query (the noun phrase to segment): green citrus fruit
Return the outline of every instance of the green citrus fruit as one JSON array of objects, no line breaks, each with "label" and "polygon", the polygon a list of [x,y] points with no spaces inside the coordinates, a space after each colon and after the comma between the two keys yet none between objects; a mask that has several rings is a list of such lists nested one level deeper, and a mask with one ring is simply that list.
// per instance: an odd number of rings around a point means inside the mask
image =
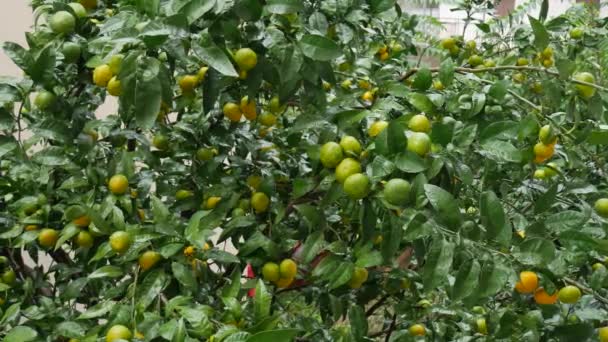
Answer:
[{"label": "green citrus fruit", "polygon": [[352,80],[348,79],[341,82],[341,87],[346,90],[350,89],[352,85]]},{"label": "green citrus fruit", "polygon": [[361,145],[358,140],[354,137],[350,136],[343,136],[341,139],[339,144],[342,148],[344,153],[349,154],[359,155],[360,154],[362,149]]},{"label": "green citrus fruit", "polygon": [[368,272],[366,268],[359,267],[355,267],[351,278],[348,283],[348,286],[353,289],[357,289],[361,287],[363,283],[367,282],[368,276]]},{"label": "green citrus fruit", "polygon": [[539,131],[539,139],[543,144],[547,145],[554,144],[556,139],[557,138],[554,130],[551,125],[544,125]]},{"label": "green citrus fruit", "polygon": [[268,262],[266,263],[265,263],[262,269],[262,274],[265,281],[274,282],[278,281],[280,278],[280,269],[279,265],[273,262]]},{"label": "green citrus fruit", "polygon": [[76,21],[74,17],[70,12],[64,11],[59,11],[52,15],[49,21],[49,25],[54,32],[58,34],[69,34],[75,31]]},{"label": "green citrus fruit", "polygon": [[275,125],[277,121],[277,117],[274,114],[266,112],[266,113],[261,114],[258,119],[259,122],[264,126],[270,127]]},{"label": "green citrus fruit", "polygon": [[127,191],[128,187],[128,181],[127,177],[121,174],[117,174],[117,175],[112,176],[109,182],[108,187],[110,191],[111,192],[116,195],[121,195],[125,193]]},{"label": "green citrus fruit", "polygon": [[146,251],[139,257],[138,262],[140,268],[144,271],[148,270],[158,263],[162,258],[161,254],[157,252],[153,251]]},{"label": "green citrus fruit", "polygon": [[93,72],[93,81],[97,86],[102,87],[106,87],[109,81],[112,79],[113,75],[109,65],[105,64],[104,64],[95,68]]},{"label": "green citrus fruit", "polygon": [[544,169],[538,169],[534,172],[533,176],[536,180],[537,179],[541,180],[546,178],[546,173]]},{"label": "green citrus fruit", "polygon": [[420,156],[424,156],[430,152],[431,146],[431,141],[429,137],[426,133],[415,132],[408,136],[407,145],[407,150],[408,150],[417,154]]},{"label": "green citrus fruit", "polygon": [[450,50],[456,47],[456,40],[453,38],[446,38],[441,41],[441,46],[443,49]]},{"label": "green citrus fruit", "polygon": [[402,206],[406,204],[409,198],[410,191],[411,187],[409,182],[403,179],[396,178],[390,180],[385,184],[383,192],[384,198],[390,204],[398,206]]},{"label": "green citrus fruit", "polygon": [[169,148],[169,140],[166,136],[161,134],[158,134],[153,137],[152,145],[159,150],[164,151],[168,150]]},{"label": "green citrus fruit", "polygon": [[183,189],[181,189],[177,191],[175,196],[177,201],[182,200],[183,200],[193,196],[194,195],[192,191]]},{"label": "green citrus fruit", "polygon": [[122,63],[125,57],[123,54],[116,54],[111,57],[108,63],[108,67],[109,66],[111,71],[114,75],[118,75],[121,69]]},{"label": "green citrus fruit", "polygon": [[552,162],[548,163],[544,169],[545,176],[548,178],[551,178],[557,175],[559,171],[559,167],[556,163]]},{"label": "green citrus fruit", "polygon": [[295,277],[297,273],[297,266],[296,262],[291,259],[285,259],[280,263],[279,268],[280,279],[291,279],[295,278]]},{"label": "green citrus fruit", "polygon": [[16,281],[16,274],[14,270],[9,268],[10,269],[5,270],[1,278],[3,283],[4,283],[8,285],[13,285]]},{"label": "green citrus fruit", "polygon": [[[595,88],[587,85],[581,84],[576,84],[575,86],[579,94],[582,98],[587,99],[592,98],[595,93]],[[579,72],[581,73],[576,73],[573,77],[574,80],[589,83],[595,83],[595,78],[592,73],[586,72]]]},{"label": "green citrus fruit", "polygon": [[125,252],[129,249],[131,242],[130,236],[127,232],[123,231],[117,231],[110,236],[109,241],[111,248],[115,253],[121,254]]},{"label": "green citrus fruit", "polygon": [[234,59],[240,70],[244,71],[248,71],[254,68],[257,64],[257,59],[258,61],[257,55],[252,49],[248,48],[242,48],[238,50],[234,55]]},{"label": "green citrus fruit", "polygon": [[480,318],[476,320],[476,324],[477,332],[481,334],[486,335],[488,334],[487,324],[485,319],[484,318]]},{"label": "green citrus fruit", "polygon": [[598,263],[593,264],[592,267],[593,270],[596,271],[600,269],[605,268],[604,264],[598,262]]},{"label": "green citrus fruit", "polygon": [[268,208],[270,203],[270,199],[269,198],[265,193],[261,192],[257,192],[252,195],[251,200],[251,205],[253,208],[257,213],[261,213],[266,212]]},{"label": "green citrus fruit", "polygon": [[118,97],[122,94],[122,88],[121,81],[117,79],[116,75],[110,79],[110,80],[107,85],[107,90],[110,95]]},{"label": "green citrus fruit", "polygon": [[360,173],[355,174],[351,175],[345,180],[343,184],[344,192],[351,198],[357,200],[366,197],[369,191],[370,185],[370,181],[368,177],[364,174]]},{"label": "green citrus fruit", "polygon": [[559,290],[559,292],[558,297],[561,302],[567,304],[573,304],[577,302],[580,298],[581,296],[581,292],[579,288],[575,286],[569,285],[568,285]]},{"label": "green citrus fruit", "polygon": [[521,57],[517,59],[516,64],[518,66],[525,66],[529,64],[529,60],[527,58]]},{"label": "green citrus fruit", "polygon": [[121,340],[125,340],[127,341],[131,340],[132,336],[132,334],[130,330],[126,327],[122,325],[113,325],[108,331],[106,335],[106,342],[113,342]]},{"label": "green citrus fruit", "polygon": [[334,142],[328,142],[323,145],[320,150],[320,160],[323,166],[327,168],[333,168],[337,166],[341,162],[344,157],[342,147],[338,143]]},{"label": "green citrus fruit", "polygon": [[45,90],[46,91],[39,92],[35,98],[34,100],[34,104],[41,110],[45,110],[52,106],[55,103],[56,97],[53,93]]},{"label": "green citrus fruit", "polygon": [[484,61],[484,67],[491,68],[496,66],[496,62],[495,61],[491,59],[488,59]]},{"label": "green citrus fruit", "polygon": [[43,228],[39,233],[38,237],[38,241],[41,246],[46,248],[50,248],[54,247],[57,242],[59,237],[59,233],[55,230],[50,228]]},{"label": "green citrus fruit", "polygon": [[87,12],[85,8],[82,4],[74,2],[70,3],[67,5],[70,6],[77,18],[83,18],[87,16]]},{"label": "green citrus fruit", "polygon": [[92,234],[87,231],[80,231],[76,236],[74,239],[74,243],[79,247],[82,248],[87,249],[93,246],[94,242],[94,238],[93,238]]},{"label": "green citrus fruit", "polygon": [[475,67],[483,64],[483,59],[481,56],[477,55],[473,55],[468,58],[468,62],[471,66]]},{"label": "green citrus fruit", "polygon": [[79,44],[72,42],[67,42],[63,44],[62,49],[62,53],[64,57],[64,61],[67,63],[73,63],[77,62],[80,58],[81,52],[81,48]]},{"label": "green citrus fruit", "polygon": [[360,163],[356,160],[352,158],[344,158],[338,165],[335,170],[336,179],[339,183],[343,183],[350,175],[361,172],[361,167]]},{"label": "green citrus fruit", "polygon": [[283,112],[285,108],[284,106],[281,106],[280,100],[278,96],[274,96],[270,101],[268,107],[270,112],[275,114]]},{"label": "green citrus fruit", "polygon": [[371,137],[375,137],[381,133],[389,124],[388,122],[380,120],[375,122],[369,127],[368,131],[368,135]]},{"label": "green citrus fruit", "polygon": [[426,330],[423,324],[415,324],[411,326],[410,326],[408,330],[411,336],[423,336],[426,334]]},{"label": "green citrus fruit", "polygon": [[408,123],[408,128],[413,131],[416,132],[422,132],[426,133],[430,132],[431,124],[429,120],[426,116],[421,114],[416,114],[418,115],[415,115],[411,118],[410,119]]},{"label": "green citrus fruit", "polygon": [[608,218],[608,198],[599,198],[595,203],[594,207],[597,214],[602,217],[607,218]]},{"label": "green citrus fruit", "polygon": [[578,40],[579,39],[583,38],[584,34],[584,29],[580,28],[581,27],[578,27],[571,29],[569,33],[570,37],[570,38]]}]

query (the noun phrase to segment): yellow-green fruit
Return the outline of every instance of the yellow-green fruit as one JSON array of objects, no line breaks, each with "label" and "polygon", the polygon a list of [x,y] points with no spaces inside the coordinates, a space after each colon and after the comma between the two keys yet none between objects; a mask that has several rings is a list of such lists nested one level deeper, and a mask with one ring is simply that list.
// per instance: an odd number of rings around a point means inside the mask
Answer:
[{"label": "yellow-green fruit", "polygon": [[248,48],[240,48],[234,55],[234,59],[240,70],[244,71],[248,71],[254,68],[257,64],[257,55],[252,49]]},{"label": "yellow-green fruit", "polygon": [[339,183],[343,183],[349,176],[361,172],[361,167],[360,163],[356,160],[352,158],[344,158],[338,165],[335,170],[336,179]]},{"label": "yellow-green fruit", "polygon": [[138,262],[139,265],[142,270],[145,271],[150,269],[159,262],[162,258],[161,254],[157,252],[153,251],[146,251],[139,257]]},{"label": "yellow-green fruit", "polygon": [[209,68],[205,66],[203,67],[201,67],[197,73],[197,75],[198,83],[202,83],[204,81],[206,74],[207,73]]},{"label": "yellow-green fruit", "polygon": [[575,286],[569,285],[559,290],[558,297],[561,302],[567,304],[572,304],[577,303],[581,296],[581,292],[579,288]]},{"label": "yellow-green fruit", "polygon": [[433,83],[433,88],[439,91],[441,91],[445,89],[445,88],[443,84],[440,80],[434,80]]},{"label": "yellow-green fruit", "polygon": [[456,40],[453,38],[447,38],[441,41],[441,46],[443,49],[450,50],[456,47]]},{"label": "yellow-green fruit", "polygon": [[130,330],[126,327],[122,325],[113,325],[108,331],[106,337],[106,342],[116,342],[120,340],[123,340],[130,341],[132,337],[132,334]]},{"label": "yellow-green fruit", "polygon": [[344,192],[352,199],[357,200],[366,197],[369,191],[370,185],[370,181],[368,177],[364,174],[360,173],[355,174],[351,175],[344,181],[343,186]]},{"label": "yellow-green fruit", "polygon": [[483,59],[481,56],[477,55],[473,55],[469,57],[468,62],[471,66],[475,67],[479,65],[483,64]]},{"label": "yellow-green fruit", "polygon": [[384,129],[388,127],[389,123],[385,121],[380,120],[375,122],[369,127],[368,131],[368,135],[371,137],[375,137],[381,133]]},{"label": "yellow-green fruit", "polygon": [[221,200],[221,197],[215,196],[211,196],[206,200],[205,205],[204,204],[205,209],[214,209]]},{"label": "yellow-green fruit", "polygon": [[294,279],[297,273],[297,266],[296,262],[291,259],[285,259],[280,263],[279,268],[280,278],[283,279]]},{"label": "yellow-green fruit", "polygon": [[109,65],[105,64],[98,66],[94,69],[93,74],[93,83],[100,87],[106,87],[108,83],[112,78],[114,76]]},{"label": "yellow-green fruit", "polygon": [[521,57],[517,59],[516,64],[518,66],[525,66],[529,64],[529,60],[526,58]]},{"label": "yellow-green fruit", "polygon": [[273,114],[268,112],[261,114],[258,120],[263,126],[270,127],[275,125],[277,121],[277,117]]},{"label": "yellow-green fruit", "polygon": [[232,122],[238,122],[241,120],[242,114],[240,108],[236,103],[228,102],[223,107],[223,112],[224,116],[230,120]]},{"label": "yellow-green fruit", "polygon": [[476,41],[472,40],[470,40],[466,42],[466,48],[470,50],[472,50],[476,49]]},{"label": "yellow-green fruit", "polygon": [[489,59],[484,61],[484,67],[491,68],[496,66],[496,62],[493,60]]},{"label": "yellow-green fruit", "polygon": [[121,69],[122,63],[125,57],[123,54],[116,54],[111,57],[109,62],[108,63],[109,66],[111,70],[114,75],[118,75]]},{"label": "yellow-green fruit", "polygon": [[1,279],[3,283],[9,285],[13,285],[16,281],[16,274],[14,270],[9,268],[10,269],[5,270],[3,274],[2,275]]},{"label": "yellow-green fruit", "polygon": [[122,94],[122,90],[121,81],[117,79],[116,75],[110,79],[110,80],[107,85],[107,90],[110,95],[118,97]]},{"label": "yellow-green fruit", "polygon": [[543,144],[548,145],[553,144],[555,143],[557,138],[554,130],[551,125],[544,125],[539,131],[539,139]]},{"label": "yellow-green fruit", "polygon": [[127,177],[121,174],[117,174],[117,175],[112,176],[109,182],[108,187],[110,191],[111,192],[116,195],[121,195],[125,193],[127,191],[128,187],[128,181]]},{"label": "yellow-green fruit", "polygon": [[198,83],[198,79],[197,76],[193,75],[185,75],[180,78],[178,82],[180,88],[183,93],[190,93],[194,90]]},{"label": "yellow-green fruit", "polygon": [[570,30],[569,34],[571,39],[578,39],[576,40],[583,38],[584,32],[584,31],[582,28],[578,27]]},{"label": "yellow-green fruit", "polygon": [[[595,93],[595,89],[594,87],[582,84],[576,84],[575,86],[580,96],[584,98],[584,99],[588,99],[592,97]],[[589,83],[595,83],[595,77],[591,73],[587,72],[581,72],[574,75],[573,78],[574,80]]]},{"label": "yellow-green fruit", "polygon": [[525,74],[521,73],[517,73],[513,74],[512,78],[515,83],[521,83],[525,82],[526,78],[527,78]]},{"label": "yellow-green fruit", "polygon": [[117,231],[110,236],[109,241],[111,248],[115,253],[121,254],[125,252],[129,249],[131,242],[130,236],[127,232],[123,231]]},{"label": "yellow-green fruit", "polygon": [[601,263],[598,262],[598,263],[593,264],[592,267],[593,271],[596,271],[600,269],[605,268],[605,266]]},{"label": "yellow-green fruit", "polygon": [[608,327],[601,327],[600,329],[599,327],[598,333],[600,342],[608,342]]},{"label": "yellow-green fruit", "polygon": [[353,154],[357,155],[361,153],[362,149],[360,142],[354,137],[350,136],[343,136],[341,139],[339,144],[342,148],[344,153],[349,154]]},{"label": "yellow-green fruit", "polygon": [[161,134],[158,134],[153,137],[152,145],[159,150],[164,151],[168,150],[169,148],[169,140],[166,136]]},{"label": "yellow-green fruit", "polygon": [[608,198],[599,198],[595,203],[594,207],[597,214],[602,217],[607,218],[608,218]]},{"label": "yellow-green fruit", "polygon": [[82,4],[74,2],[70,3],[67,5],[70,6],[77,18],[83,18],[87,16],[87,13],[85,8]]},{"label": "yellow-green fruit", "polygon": [[93,9],[97,7],[97,0],[80,0],[79,2],[87,9]]},{"label": "yellow-green fruit", "polygon": [[38,238],[38,242],[42,247],[49,248],[54,247],[58,240],[59,236],[59,235],[58,231],[50,228],[43,228],[39,233]]},{"label": "yellow-green fruit", "polygon": [[533,176],[536,180],[537,179],[541,180],[546,178],[546,173],[544,169],[538,169],[534,172]]},{"label": "yellow-green fruit", "polygon": [[550,47],[546,47],[541,53],[542,58],[547,59],[549,59],[553,57],[553,53],[554,53],[552,48]]},{"label": "yellow-green fruit", "polygon": [[559,171],[559,167],[556,163],[552,162],[548,163],[544,169],[545,175],[547,178],[551,178],[557,175]]},{"label": "yellow-green fruit", "polygon": [[38,93],[34,100],[34,104],[41,110],[45,110],[47,109],[55,103],[56,97],[52,92],[47,91],[43,91]]},{"label": "yellow-green fruit", "polygon": [[181,189],[177,191],[175,196],[176,200],[181,201],[179,200],[184,200],[193,196],[194,195],[192,191],[183,189]]},{"label": "yellow-green fruit", "polygon": [[349,288],[357,289],[361,287],[363,283],[367,281],[368,277],[368,273],[367,269],[360,267],[355,267],[351,278],[348,283]]},{"label": "yellow-green fruit", "polygon": [[398,206],[402,206],[406,204],[409,198],[411,187],[409,182],[403,179],[395,178],[388,181],[384,186],[383,195],[385,200],[390,204]]},{"label": "yellow-green fruit", "polygon": [[92,235],[92,234],[87,231],[80,231],[74,239],[75,244],[79,247],[82,248],[87,249],[92,247],[94,243],[94,239]]},{"label": "yellow-green fruit", "polygon": [[252,195],[251,200],[251,205],[254,210],[258,213],[262,213],[267,211],[268,208],[270,203],[270,199],[265,193],[261,192],[257,192]]},{"label": "yellow-green fruit", "polygon": [[265,281],[274,282],[278,281],[280,278],[280,269],[279,265],[273,262],[268,262],[266,263],[265,263],[262,269],[262,274]]},{"label": "yellow-green fruit", "polygon": [[333,168],[337,166],[341,162],[344,157],[342,147],[338,143],[334,142],[328,142],[323,145],[320,150],[320,160],[323,166],[327,168]]},{"label": "yellow-green fruit", "polygon": [[418,132],[414,132],[408,137],[407,144],[407,148],[408,150],[417,154],[420,156],[424,156],[429,153],[431,146],[431,141],[429,136],[425,133]]},{"label": "yellow-green fruit", "polygon": [[210,160],[217,154],[217,150],[216,150],[212,148],[200,148],[199,150],[198,148],[196,155],[198,160],[203,161],[208,161]]},{"label": "yellow-green fruit", "polygon": [[352,80],[348,79],[341,82],[341,87],[346,90],[351,88],[352,84]]},{"label": "yellow-green fruit", "polygon": [[365,91],[361,96],[362,101],[373,102],[374,98],[374,93],[371,91]]},{"label": "yellow-green fruit", "polygon": [[411,118],[410,119],[408,123],[408,128],[413,131],[416,132],[422,132],[426,133],[430,131],[431,127],[431,124],[429,120],[426,116],[421,114],[416,114],[418,115],[415,115]]},{"label": "yellow-green fruit", "polygon": [[415,324],[411,326],[410,326],[408,330],[411,336],[424,336],[426,333],[426,328],[421,324]]},{"label": "yellow-green fruit", "polygon": [[52,15],[49,21],[49,26],[55,33],[60,34],[69,34],[75,31],[76,24],[76,20],[73,15],[69,12],[65,11],[59,11]]},{"label": "yellow-green fruit", "polygon": [[276,114],[282,112],[284,109],[285,108],[281,106],[279,97],[277,96],[275,96],[270,100],[269,105],[269,111]]},{"label": "yellow-green fruit", "polygon": [[480,334],[487,335],[488,333],[487,324],[485,319],[484,318],[480,318],[476,320],[476,324],[477,330]]}]

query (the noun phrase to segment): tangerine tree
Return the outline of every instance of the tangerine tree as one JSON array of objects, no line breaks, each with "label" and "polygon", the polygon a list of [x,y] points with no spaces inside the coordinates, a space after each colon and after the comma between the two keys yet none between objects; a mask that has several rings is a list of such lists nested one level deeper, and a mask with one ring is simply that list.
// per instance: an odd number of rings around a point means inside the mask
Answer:
[{"label": "tangerine tree", "polygon": [[[456,8],[467,13],[464,29],[478,32],[475,41],[456,36],[440,40],[427,33],[437,22],[405,13],[394,0],[343,0],[321,1],[277,0],[83,0],[79,1],[33,0],[35,26],[26,35],[28,48],[6,42],[3,49],[24,72],[23,78],[0,78],[0,237],[1,297],[0,334],[4,341],[389,341],[436,340],[608,341],[608,273],[606,269],[608,201],[606,175],[608,135],[605,80],[608,67],[608,23],[593,7],[575,6],[559,17],[547,19],[549,1],[543,1],[537,15],[524,6],[506,18],[493,17],[493,1],[460,1]],[[94,114],[111,96],[117,100],[117,111],[103,118]]]}]

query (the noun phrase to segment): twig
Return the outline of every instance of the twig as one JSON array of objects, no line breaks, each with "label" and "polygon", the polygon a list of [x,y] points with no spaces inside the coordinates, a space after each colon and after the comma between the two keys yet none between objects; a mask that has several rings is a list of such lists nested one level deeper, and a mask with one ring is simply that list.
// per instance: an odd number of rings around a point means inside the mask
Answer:
[{"label": "twig", "polygon": [[392,321],[390,325],[387,333],[385,338],[385,342],[389,342],[390,340],[390,338],[396,326],[396,321],[397,315],[398,314],[394,313],[392,319]]},{"label": "twig", "polygon": [[387,294],[386,294],[382,297],[366,311],[365,315],[368,317],[372,315],[377,309],[383,305],[390,296]]}]

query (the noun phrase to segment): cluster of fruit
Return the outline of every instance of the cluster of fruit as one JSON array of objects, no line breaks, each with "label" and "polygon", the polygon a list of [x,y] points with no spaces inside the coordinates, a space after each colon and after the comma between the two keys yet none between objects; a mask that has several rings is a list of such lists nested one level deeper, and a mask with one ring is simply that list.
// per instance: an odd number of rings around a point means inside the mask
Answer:
[{"label": "cluster of fruit", "polygon": [[[545,125],[540,129],[539,134],[539,142],[534,146],[533,151],[535,156],[534,163],[542,163],[549,159],[554,155],[555,151],[555,146],[558,140],[553,128],[549,125]],[[551,170],[548,175],[546,170],[542,170],[544,174],[542,178],[546,176],[551,176]],[[554,164],[551,168],[555,168]]]},{"label": "cluster of fruit", "polygon": [[178,84],[183,94],[188,95],[192,95],[198,85],[199,85],[203,82],[207,73],[209,68],[206,66],[202,66],[195,75],[184,75],[178,78]]},{"label": "cluster of fruit", "polygon": [[532,294],[536,303],[542,305],[551,305],[557,303],[558,299],[561,303],[568,304],[575,304],[582,296],[581,290],[577,287],[572,285],[568,285],[551,294],[546,291],[543,287],[539,287],[539,279],[537,274],[532,271],[522,271],[520,275],[519,279],[515,286],[516,291],[521,294]]},{"label": "cluster of fruit", "polygon": [[549,47],[546,47],[543,51],[538,53],[534,56],[533,61],[535,63],[540,63],[543,67],[548,68],[552,67],[554,64],[554,59],[553,57],[554,53],[553,48]]},{"label": "cluster of fruit", "polygon": [[274,283],[277,288],[286,288],[290,286],[294,281],[296,277],[298,269],[297,263],[291,259],[284,259],[278,264],[274,262],[268,262],[263,265],[262,272],[262,276],[265,281]]},{"label": "cluster of fruit", "polygon": [[108,64],[102,64],[96,67],[93,72],[93,80],[94,84],[100,87],[105,87],[110,95],[115,96],[120,96],[122,93],[122,88],[121,81],[117,78],[125,55],[119,54],[111,56]]}]

